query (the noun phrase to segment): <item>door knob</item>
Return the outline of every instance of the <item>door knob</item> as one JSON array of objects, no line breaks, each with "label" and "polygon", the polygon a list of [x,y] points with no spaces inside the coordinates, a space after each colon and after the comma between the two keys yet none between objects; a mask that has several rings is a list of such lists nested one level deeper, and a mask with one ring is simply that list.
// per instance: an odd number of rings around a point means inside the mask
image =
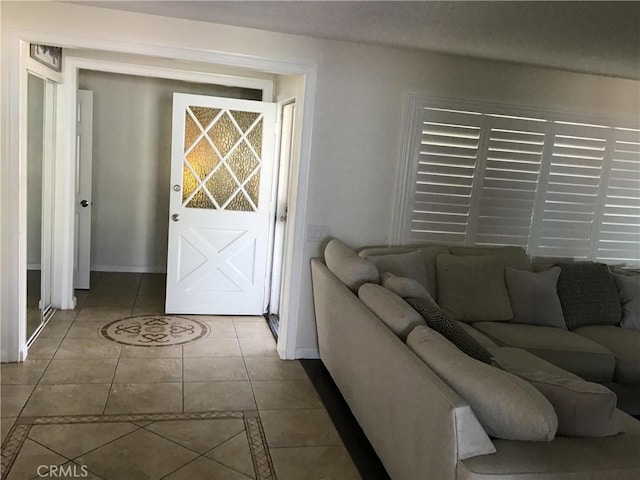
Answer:
[{"label": "door knob", "polygon": [[175,222],[179,221],[180,217],[180,215],[176,213],[171,216],[172,220]]},{"label": "door knob", "polygon": [[88,206],[89,204],[90,203],[86,200],[82,200],[81,202],[80,200],[80,205],[84,208]]}]

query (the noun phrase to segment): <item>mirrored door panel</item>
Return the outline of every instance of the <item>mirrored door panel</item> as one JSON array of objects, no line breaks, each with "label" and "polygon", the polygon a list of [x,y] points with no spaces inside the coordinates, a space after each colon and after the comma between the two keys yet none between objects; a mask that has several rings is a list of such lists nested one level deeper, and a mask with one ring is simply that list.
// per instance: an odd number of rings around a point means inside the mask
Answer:
[{"label": "mirrored door panel", "polygon": [[29,73],[27,88],[28,104],[27,117],[27,274],[27,320],[26,337],[30,341],[42,324],[51,306],[52,218],[52,153],[54,138],[53,130],[54,118],[54,102],[55,88],[53,83]]},{"label": "mirrored door panel", "polygon": [[42,173],[44,154],[45,117],[45,99],[46,81],[41,78],[29,73],[28,78],[27,170],[27,339],[31,338],[41,324],[42,318],[41,306],[42,254],[42,188],[43,180]]}]

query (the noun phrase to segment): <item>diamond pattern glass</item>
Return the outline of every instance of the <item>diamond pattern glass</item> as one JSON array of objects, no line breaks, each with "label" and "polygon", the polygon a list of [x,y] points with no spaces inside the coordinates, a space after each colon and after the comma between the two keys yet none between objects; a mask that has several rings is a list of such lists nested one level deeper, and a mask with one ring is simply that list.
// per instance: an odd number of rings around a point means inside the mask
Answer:
[{"label": "diamond pattern glass", "polygon": [[206,183],[206,186],[220,207],[234,194],[237,189],[237,184],[230,173],[226,166],[223,165],[216,171]]},{"label": "diamond pattern glass", "polygon": [[260,114],[259,113],[251,112],[237,111],[231,110],[230,113],[236,121],[240,127],[243,133],[247,131],[252,124],[253,124]]},{"label": "diamond pattern glass", "polygon": [[249,202],[246,197],[242,192],[238,192],[231,202],[227,205],[226,210],[242,211],[253,211],[254,209]]},{"label": "diamond pattern glass", "polygon": [[245,140],[238,145],[238,146],[232,153],[227,160],[227,164],[241,183],[244,182],[259,164],[259,160],[255,156],[248,146]]},{"label": "diamond pattern glass", "polygon": [[192,106],[190,108],[195,117],[200,124],[203,130],[207,128],[218,114],[220,111],[220,109],[204,107]]},{"label": "diamond pattern glass", "polygon": [[221,155],[226,156],[234,145],[240,138],[240,133],[231,120],[226,111],[215,123],[208,132],[209,137],[220,153]]},{"label": "diamond pattern glass", "polygon": [[189,114],[188,112],[185,112],[185,128],[184,151],[186,152],[192,145],[201,133],[200,129]]},{"label": "diamond pattern glass", "polygon": [[262,124],[263,120],[261,119],[251,131],[247,134],[247,138],[253,147],[260,159],[262,155]]},{"label": "diamond pattern glass", "polygon": [[259,196],[262,137],[262,120],[260,113],[232,110],[224,111],[214,108],[190,106],[185,115],[183,182],[183,203],[187,208],[220,209],[251,212],[257,209]]}]

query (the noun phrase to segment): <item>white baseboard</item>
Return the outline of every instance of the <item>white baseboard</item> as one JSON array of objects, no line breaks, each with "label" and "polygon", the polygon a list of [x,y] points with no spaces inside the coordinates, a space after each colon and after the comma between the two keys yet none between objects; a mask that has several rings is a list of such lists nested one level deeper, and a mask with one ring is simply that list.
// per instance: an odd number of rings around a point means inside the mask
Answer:
[{"label": "white baseboard", "polygon": [[320,358],[318,349],[316,348],[297,348],[295,352],[295,358],[298,359],[318,359]]},{"label": "white baseboard", "polygon": [[91,265],[91,271],[115,272],[136,273],[166,273],[166,266],[142,266],[120,265]]}]

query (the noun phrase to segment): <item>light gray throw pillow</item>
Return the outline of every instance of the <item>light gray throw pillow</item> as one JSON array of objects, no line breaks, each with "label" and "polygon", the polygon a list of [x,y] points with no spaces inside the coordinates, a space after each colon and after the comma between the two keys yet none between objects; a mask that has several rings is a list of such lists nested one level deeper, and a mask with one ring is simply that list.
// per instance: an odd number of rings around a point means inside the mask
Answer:
[{"label": "light gray throw pillow", "polygon": [[438,303],[443,311],[453,319],[467,322],[490,321],[506,321],[514,318],[504,278],[504,269],[502,260],[496,256],[459,256],[447,254],[442,254],[437,257]]},{"label": "light gray throw pillow", "polygon": [[640,330],[640,275],[635,275],[629,276],[616,273],[612,273],[617,288],[620,295],[622,306],[622,316],[621,327]]},{"label": "light gray throw pillow", "polygon": [[551,404],[538,390],[517,376],[469,357],[438,333],[425,326],[417,326],[407,337],[407,346],[431,368],[462,398],[468,403],[488,434],[494,437],[511,440],[534,441],[549,441],[553,439],[557,430],[558,418]]},{"label": "light gray throw pillow", "polygon": [[547,270],[539,272],[532,272],[506,267],[505,272],[505,279],[513,312],[513,321],[518,323],[549,326],[566,329],[562,308],[556,289],[558,278],[561,272],[560,267],[553,267]]},{"label": "light gray throw pillow", "polygon": [[333,239],[327,245],[325,249],[324,256],[327,267],[338,279],[353,291],[357,292],[358,288],[365,283],[379,283],[379,273],[374,265],[358,255],[337,240]]},{"label": "light gray throw pillow", "polygon": [[390,272],[400,277],[407,277],[418,281],[426,290],[428,287],[428,279],[423,256],[421,250],[416,250],[411,252],[394,254],[367,256],[366,259],[376,266],[380,273]]}]

